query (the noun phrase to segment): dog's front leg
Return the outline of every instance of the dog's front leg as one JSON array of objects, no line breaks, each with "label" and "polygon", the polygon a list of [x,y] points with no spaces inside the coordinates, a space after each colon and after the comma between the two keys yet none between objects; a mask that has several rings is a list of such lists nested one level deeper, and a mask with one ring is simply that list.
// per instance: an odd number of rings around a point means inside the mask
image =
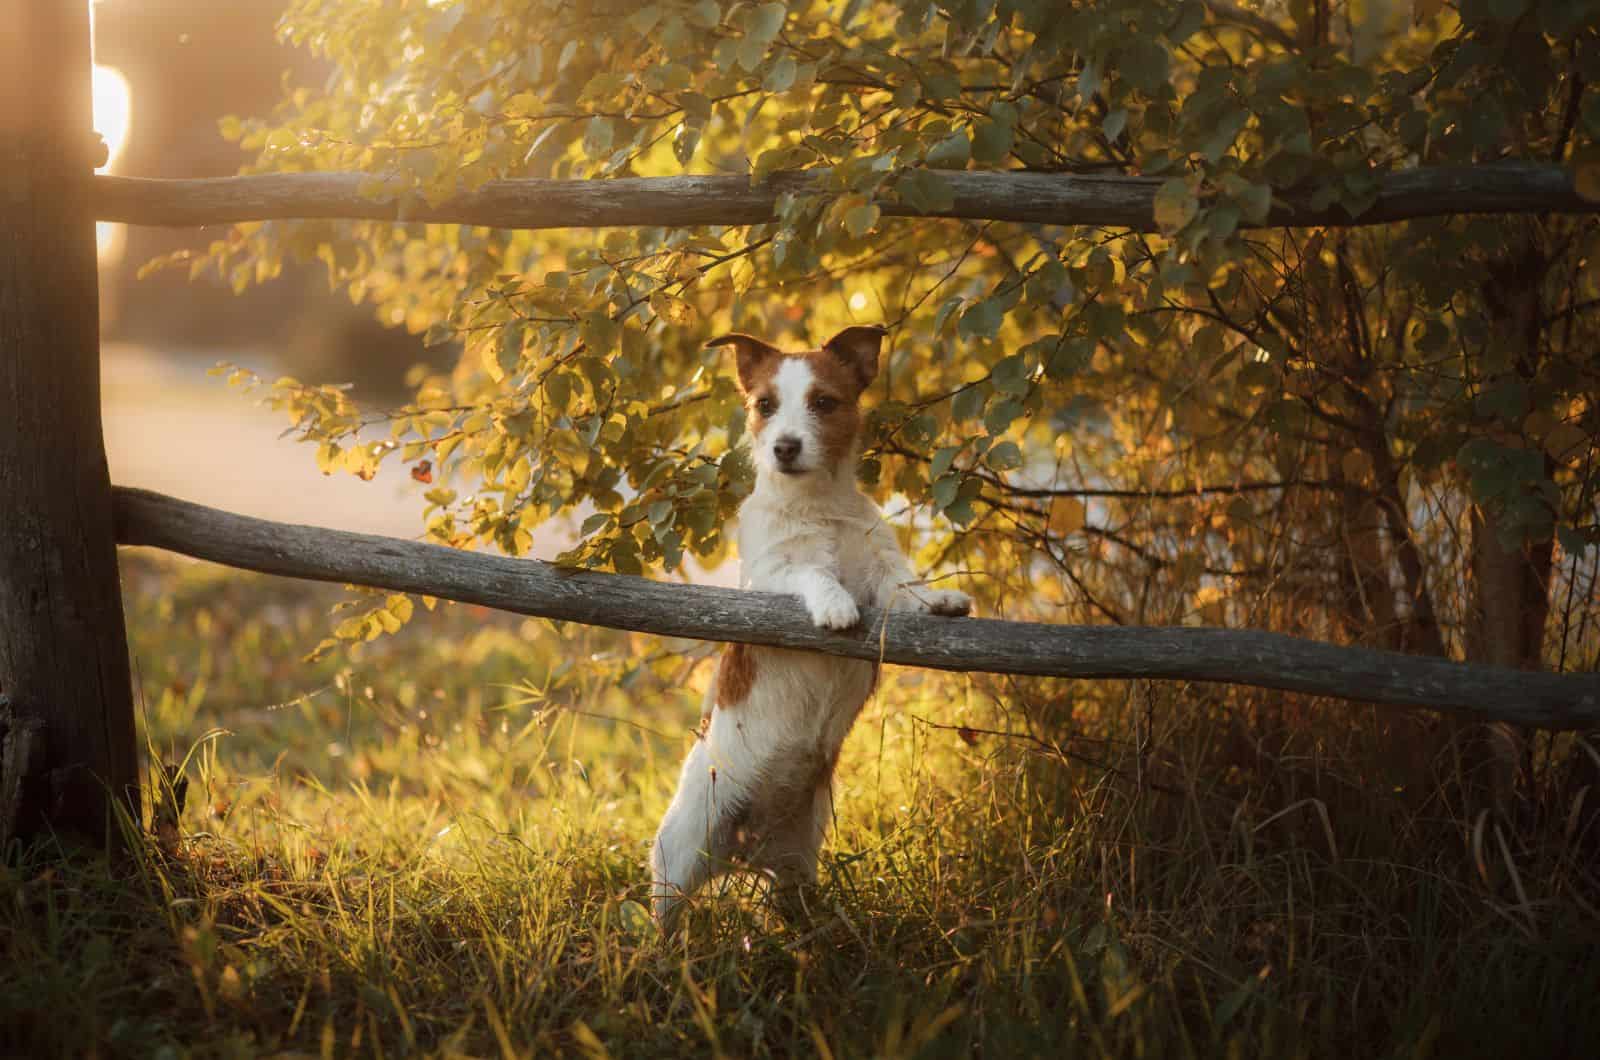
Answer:
[{"label": "dog's front leg", "polygon": [[816,567],[799,570],[795,576],[797,591],[804,601],[815,625],[829,629],[846,629],[859,621],[859,608],[855,600],[832,573]]},{"label": "dog's front leg", "polygon": [[859,605],[831,569],[819,564],[786,564],[780,557],[770,561],[757,560],[752,565],[750,584],[752,588],[800,596],[814,624],[825,629],[845,629],[859,622]]},{"label": "dog's front leg", "polygon": [[932,614],[948,616],[964,616],[971,612],[972,601],[967,594],[958,590],[928,588],[915,573],[890,532],[884,527],[882,532],[873,534],[874,554],[878,565],[876,602],[884,608],[900,610],[921,610]]}]

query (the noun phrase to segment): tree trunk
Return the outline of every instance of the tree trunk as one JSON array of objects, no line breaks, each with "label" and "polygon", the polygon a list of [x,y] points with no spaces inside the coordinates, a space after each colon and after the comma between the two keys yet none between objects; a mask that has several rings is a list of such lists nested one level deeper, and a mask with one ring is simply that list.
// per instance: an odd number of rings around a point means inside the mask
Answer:
[{"label": "tree trunk", "polygon": [[[1541,670],[1554,544],[1549,532],[1530,536],[1520,529],[1507,526],[1501,513],[1493,507],[1475,505],[1471,514],[1470,560],[1473,589],[1468,641],[1470,660],[1524,670]],[[1488,269],[1483,298],[1490,320],[1485,387],[1494,385],[1495,375],[1533,380],[1539,367],[1540,317],[1540,288],[1546,264],[1531,226],[1523,225],[1515,248]],[[1527,760],[1529,743],[1525,729],[1503,724],[1465,726],[1456,730],[1457,766],[1469,804],[1486,802],[1502,811],[1508,809],[1520,786],[1530,779]]]},{"label": "tree trunk", "polygon": [[90,197],[97,145],[92,129],[89,5],[82,1],[0,0],[0,499],[0,818],[0,841],[52,832],[106,840],[118,835],[112,811],[117,804],[138,814],[138,765],[127,645],[118,576],[113,511],[100,419],[96,249]]},{"label": "tree trunk", "polygon": [[[1541,668],[1545,626],[1549,611],[1548,596],[1553,556],[1553,540],[1547,536],[1509,545],[1502,539],[1500,518],[1493,512],[1475,507],[1472,514],[1471,562],[1474,585],[1471,652],[1472,661],[1532,671]],[[1471,790],[1486,796],[1496,807],[1507,807],[1520,786],[1529,780],[1527,731],[1513,725],[1497,724],[1469,726],[1459,732],[1459,767]]]}]

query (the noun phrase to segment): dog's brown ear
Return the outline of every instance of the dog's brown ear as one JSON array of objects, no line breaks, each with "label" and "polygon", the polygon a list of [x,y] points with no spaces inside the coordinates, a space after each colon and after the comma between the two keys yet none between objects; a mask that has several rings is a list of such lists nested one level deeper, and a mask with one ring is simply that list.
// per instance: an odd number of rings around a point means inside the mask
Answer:
[{"label": "dog's brown ear", "polygon": [[854,373],[862,389],[866,388],[877,375],[883,338],[887,333],[886,329],[873,325],[858,325],[845,328],[826,342],[823,348],[848,366]]},{"label": "dog's brown ear", "polygon": [[731,346],[735,348],[737,374],[740,388],[748,392],[754,384],[761,368],[769,359],[780,355],[781,351],[770,344],[746,333],[735,332],[720,336],[709,341],[707,347]]}]

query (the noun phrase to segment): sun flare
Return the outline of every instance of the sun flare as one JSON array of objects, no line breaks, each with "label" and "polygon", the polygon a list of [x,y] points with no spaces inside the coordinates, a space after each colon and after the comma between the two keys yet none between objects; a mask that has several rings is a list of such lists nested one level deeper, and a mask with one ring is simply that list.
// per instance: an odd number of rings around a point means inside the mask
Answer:
[{"label": "sun flare", "polygon": [[[113,67],[94,65],[92,75],[92,87],[94,127],[104,140],[108,151],[106,163],[99,168],[100,173],[109,171],[118,160],[126,144],[131,122],[131,89],[123,74]],[[101,222],[96,224],[97,258],[104,264],[114,263],[121,257],[126,227],[117,223]]]}]

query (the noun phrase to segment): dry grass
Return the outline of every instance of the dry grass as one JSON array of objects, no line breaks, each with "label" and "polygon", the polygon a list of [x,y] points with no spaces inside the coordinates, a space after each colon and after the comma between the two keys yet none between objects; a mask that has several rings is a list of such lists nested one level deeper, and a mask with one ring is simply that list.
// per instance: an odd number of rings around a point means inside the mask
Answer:
[{"label": "dry grass", "polygon": [[445,607],[347,657],[304,664],[338,592],[130,556],[130,619],[150,747],[189,779],[180,837],[165,829],[124,866],[51,850],[9,851],[0,867],[0,1052],[18,1055],[830,1055],[835,1056],[1588,1055],[1600,1040],[1600,931],[1593,864],[1558,812],[1516,834],[1467,826],[1435,792],[1399,789],[1377,714],[1202,688],[1089,686],[893,673],[847,746],[818,922],[798,929],[771,920],[748,880],[700,903],[682,937],[661,940],[643,912],[645,848],[697,711],[695,647]]}]

